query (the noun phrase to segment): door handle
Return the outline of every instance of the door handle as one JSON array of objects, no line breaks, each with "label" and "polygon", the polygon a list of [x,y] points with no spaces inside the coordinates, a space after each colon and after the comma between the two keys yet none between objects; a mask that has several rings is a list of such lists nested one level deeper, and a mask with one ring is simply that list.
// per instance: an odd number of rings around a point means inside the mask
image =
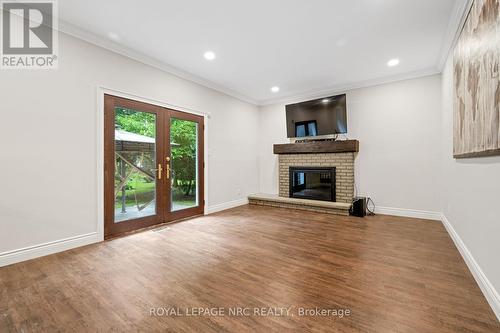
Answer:
[{"label": "door handle", "polygon": [[166,156],[166,173],[167,179],[170,179],[170,160],[171,160],[170,156]]},{"label": "door handle", "polygon": [[162,172],[163,168],[162,170],[162,166],[160,162],[158,165],[158,170],[157,168],[158,172],[158,179],[161,180]]}]

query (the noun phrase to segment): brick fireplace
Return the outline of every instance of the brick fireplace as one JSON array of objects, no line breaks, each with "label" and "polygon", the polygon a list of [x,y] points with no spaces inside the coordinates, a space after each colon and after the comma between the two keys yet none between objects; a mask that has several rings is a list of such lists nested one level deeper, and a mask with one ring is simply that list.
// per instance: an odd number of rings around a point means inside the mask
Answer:
[{"label": "brick fireplace", "polygon": [[354,193],[354,152],[348,152],[346,153],[330,153],[308,154],[293,154],[279,155],[279,197],[290,197],[290,167],[302,167],[306,168],[321,167],[335,167],[335,171],[336,202],[351,203]]},{"label": "brick fireplace", "polygon": [[[274,145],[274,153],[278,154],[279,172],[278,195],[268,194],[257,194],[249,196],[249,202],[253,204],[307,210],[347,216],[354,196],[354,163],[356,154],[359,149],[359,142],[355,140],[347,140],[345,141],[329,141],[283,144]],[[304,176],[296,178],[290,173],[294,170],[315,170],[320,174],[311,176],[315,185],[309,187],[309,191],[304,191],[296,186],[301,184]],[[307,195],[320,188],[324,191],[328,182],[333,187],[335,192],[327,199],[324,192],[316,199],[311,195]],[[306,195],[291,195],[294,189]],[[324,174],[323,170],[330,170],[330,176]],[[290,181],[295,182],[291,189]],[[335,177],[329,180],[328,177]],[[303,190],[307,190],[305,185]]]}]

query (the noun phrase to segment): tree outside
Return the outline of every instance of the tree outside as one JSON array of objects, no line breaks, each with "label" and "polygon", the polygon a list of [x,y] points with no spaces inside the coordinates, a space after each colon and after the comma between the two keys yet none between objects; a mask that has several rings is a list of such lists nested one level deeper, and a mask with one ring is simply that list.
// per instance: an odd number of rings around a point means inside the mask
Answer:
[{"label": "tree outside", "polygon": [[190,202],[192,206],[196,205],[196,193],[197,147],[197,123],[190,121],[172,118],[170,126],[172,150],[171,148],[173,177],[173,199]]},{"label": "tree outside", "polygon": [[[173,209],[176,210],[196,206],[197,139],[197,123],[190,121],[172,118],[170,126],[172,195]],[[154,138],[156,133],[156,118],[154,114],[117,107],[115,111],[115,121],[117,129]],[[125,184],[126,200],[127,206],[134,204],[139,208],[154,199],[155,191],[155,182],[140,174],[132,174]],[[127,154],[126,158],[135,165],[155,174],[155,154],[150,152],[136,152]],[[119,192],[115,202],[117,208],[122,204],[121,195]],[[117,167],[116,178],[116,185],[122,181]],[[126,166],[125,174],[130,171],[130,166]]]}]

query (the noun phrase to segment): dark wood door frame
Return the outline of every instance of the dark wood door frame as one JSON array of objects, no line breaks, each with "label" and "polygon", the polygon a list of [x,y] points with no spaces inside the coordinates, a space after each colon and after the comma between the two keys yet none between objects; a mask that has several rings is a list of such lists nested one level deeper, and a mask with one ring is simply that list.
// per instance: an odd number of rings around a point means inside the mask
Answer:
[{"label": "dark wood door frame", "polygon": [[[162,223],[173,221],[205,213],[204,212],[204,117],[159,106],[106,94],[104,98],[104,235],[106,239],[117,235]],[[163,171],[161,179],[156,179],[156,215],[133,219],[117,223],[114,222],[114,214],[115,186],[114,182],[115,164],[115,150],[114,133],[115,127],[114,110],[118,106],[144,112],[156,114],[156,165],[162,164]],[[171,180],[166,177],[166,163],[172,163],[166,161],[166,157],[170,155],[170,118],[174,118],[193,121],[198,123],[198,194],[198,206],[186,209],[171,212]]]}]

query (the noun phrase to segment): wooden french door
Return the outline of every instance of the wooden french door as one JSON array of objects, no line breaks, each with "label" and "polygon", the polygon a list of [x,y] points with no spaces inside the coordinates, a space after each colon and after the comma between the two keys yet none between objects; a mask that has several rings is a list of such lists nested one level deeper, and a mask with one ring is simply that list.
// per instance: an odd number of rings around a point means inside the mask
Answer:
[{"label": "wooden french door", "polygon": [[204,117],[149,104],[105,94],[104,107],[104,229],[105,238],[157,224],[202,214],[204,209],[204,155],[203,151],[204,125]]}]

